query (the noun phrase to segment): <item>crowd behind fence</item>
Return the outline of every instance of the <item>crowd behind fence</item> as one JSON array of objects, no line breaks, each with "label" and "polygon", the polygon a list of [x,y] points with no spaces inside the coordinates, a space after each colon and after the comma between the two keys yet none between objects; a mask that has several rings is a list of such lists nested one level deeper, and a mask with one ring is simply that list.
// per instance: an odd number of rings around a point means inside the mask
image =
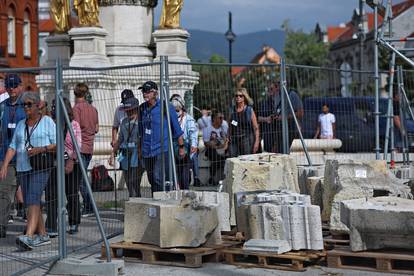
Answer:
[{"label": "crowd behind fence", "polygon": [[[372,72],[344,71],[327,68],[293,65],[284,65],[285,74],[279,65],[192,64],[156,62],[149,64],[99,69],[58,67],[0,70],[0,88],[9,87],[0,97],[12,96],[1,103],[1,146],[2,150],[1,163],[5,161],[5,152],[13,141],[14,131],[18,129],[19,121],[34,112],[47,116],[46,123],[36,125],[38,117],[33,117],[27,131],[23,124],[20,144],[15,146],[18,155],[28,151],[30,147],[38,148],[39,153],[53,154],[55,145],[63,142],[56,137],[56,120],[63,120],[63,113],[57,116],[56,94],[63,99],[61,105],[72,120],[79,100],[74,91],[79,83],[84,83],[89,88],[83,99],[97,111],[96,135],[92,138],[93,150],[82,162],[87,163],[89,181],[91,185],[105,235],[111,237],[123,233],[123,202],[131,196],[152,197],[154,174],[148,175],[148,168],[160,165],[166,170],[160,172],[168,184],[160,188],[174,189],[175,180],[181,188],[207,186],[217,187],[224,176],[225,159],[239,155],[262,152],[286,152],[282,140],[287,138],[289,145],[302,134],[303,138],[339,138],[343,145],[332,154],[359,152],[373,153],[375,146],[375,105]],[[90,249],[92,245],[99,245],[102,241],[97,221],[88,205],[88,193],[84,186],[79,161],[64,176],[63,190],[58,189],[58,173],[53,165],[42,167],[43,174],[18,165],[11,160],[6,177],[1,179],[0,270],[1,275],[18,274],[44,265],[60,258],[62,245],[68,254]],[[171,147],[161,138],[160,147],[168,148],[161,161],[149,156],[144,168],[134,158],[142,156],[142,152],[135,152],[142,136],[151,131],[139,116],[151,116],[151,108],[145,109],[138,108],[137,102],[142,105],[148,97],[143,83],[153,81],[158,84],[158,96],[168,104],[160,103],[160,121],[171,120],[184,131],[183,155],[176,139]],[[335,116],[335,127],[331,137],[321,137],[322,133],[317,131],[323,107]],[[16,241],[25,247],[18,239],[26,230],[37,240],[28,251],[16,251]],[[404,87],[409,102],[414,98],[414,71],[404,71]],[[385,132],[387,98],[381,98],[380,103],[380,133],[382,142]],[[75,144],[68,132],[76,135],[76,128],[72,125],[63,129],[64,149],[68,142]],[[42,136],[38,145],[27,145],[27,137],[36,132],[37,127]],[[36,208],[26,208],[24,201],[31,192],[40,199],[33,204]],[[170,129],[161,123],[161,135],[174,135],[176,128]],[[57,208],[59,195],[65,193],[66,210]],[[14,104],[13,90],[17,93],[33,91]],[[80,121],[86,120],[85,125],[79,124],[79,128],[88,126],[91,113],[81,113]],[[281,103],[283,85],[290,99],[284,107]],[[34,182],[42,184],[40,191],[29,190]],[[34,219],[40,224],[45,223],[45,228],[30,226]],[[127,140],[121,145],[118,139],[125,139],[122,128],[126,126]],[[287,134],[284,138],[283,113],[286,117]],[[84,140],[77,145],[82,153],[84,144],[92,141]],[[41,94],[41,103],[29,95]],[[120,110],[128,119],[123,125]],[[64,241],[52,237],[63,233]],[[407,125],[414,123],[407,114]],[[59,224],[59,218],[64,218],[65,224]],[[137,135],[136,140],[130,141],[131,135]],[[406,130],[414,137],[414,130]],[[49,238],[40,239],[49,232]],[[295,125],[294,116],[299,124],[299,128]],[[59,229],[59,225],[66,225],[65,229]],[[133,108],[125,108],[130,103]],[[134,117],[134,109],[139,117]],[[136,121],[138,130],[133,127]]]}]

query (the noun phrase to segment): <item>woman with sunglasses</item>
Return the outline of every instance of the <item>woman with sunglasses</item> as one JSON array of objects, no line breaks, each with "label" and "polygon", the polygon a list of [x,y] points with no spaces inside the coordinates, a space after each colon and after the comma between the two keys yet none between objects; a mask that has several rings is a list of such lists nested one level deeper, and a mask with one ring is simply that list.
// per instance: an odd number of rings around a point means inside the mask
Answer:
[{"label": "woman with sunglasses", "polygon": [[46,155],[48,153],[55,152],[56,146],[56,128],[55,124],[51,118],[47,116],[42,116],[39,110],[40,98],[38,93],[34,92],[26,92],[22,97],[26,119],[19,121],[5,157],[5,159],[0,171],[0,179],[3,180],[7,174],[8,164],[16,154],[16,166],[17,176],[23,191],[24,203],[28,208],[26,235],[19,236],[16,240],[18,247],[24,250],[30,250],[38,246],[50,244],[50,240],[46,231],[41,211],[41,197],[49,178],[50,169],[33,169],[30,161],[30,157],[35,157],[40,154]]},{"label": "woman with sunglasses", "polygon": [[257,153],[259,149],[259,144],[260,140],[259,135],[259,129],[255,113],[252,107],[254,101],[249,96],[245,88],[239,88],[235,94],[235,104],[230,113],[230,120],[229,118],[230,126],[230,153],[231,157],[236,157],[240,155],[251,154]]}]

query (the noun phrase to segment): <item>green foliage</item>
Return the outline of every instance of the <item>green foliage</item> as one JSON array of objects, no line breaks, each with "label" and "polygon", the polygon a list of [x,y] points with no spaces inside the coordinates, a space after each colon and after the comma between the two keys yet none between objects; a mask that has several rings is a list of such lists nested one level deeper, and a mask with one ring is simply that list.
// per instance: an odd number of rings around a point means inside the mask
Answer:
[{"label": "green foliage", "polygon": [[298,31],[294,31],[287,28],[287,33],[284,51],[287,63],[293,64],[306,65],[317,66],[321,66],[325,65],[328,60],[328,46],[324,43],[319,41],[316,35],[312,33],[306,33],[300,30]]},{"label": "green foliage", "polygon": [[222,56],[221,56],[217,54],[214,54],[210,57],[209,62],[212,63],[227,63],[227,59]]}]

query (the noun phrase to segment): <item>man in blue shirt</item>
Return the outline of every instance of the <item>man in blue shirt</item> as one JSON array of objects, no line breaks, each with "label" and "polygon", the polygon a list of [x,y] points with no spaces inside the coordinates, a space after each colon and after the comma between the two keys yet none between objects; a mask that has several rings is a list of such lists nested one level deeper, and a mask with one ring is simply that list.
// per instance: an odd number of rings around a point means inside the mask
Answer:
[{"label": "man in blue shirt", "polygon": [[[20,77],[16,74],[8,74],[6,77],[4,82],[5,88],[9,96],[10,97],[0,104],[0,125],[1,129],[0,136],[0,165],[1,167],[8,148],[14,134],[15,129],[19,121],[26,118],[21,99],[22,89]],[[6,227],[8,222],[8,218],[16,190],[16,180],[15,157],[10,164],[6,178],[0,182],[0,238],[6,237]]]},{"label": "man in blue shirt", "polygon": [[[142,90],[145,102],[140,107],[140,114],[139,118],[140,122],[141,152],[148,178],[151,185],[152,192],[161,191],[163,190],[161,165],[162,159],[162,152],[164,152],[165,160],[165,170],[166,180],[168,180],[169,163],[168,152],[168,127],[166,113],[164,116],[164,124],[163,137],[161,137],[161,112],[162,104],[158,96],[158,88],[156,83],[152,81],[148,81],[138,88]],[[184,157],[185,153],[183,136],[183,132],[180,127],[175,109],[170,103],[169,105],[168,111],[170,115],[170,120],[173,139],[177,139],[177,143],[179,147],[179,155]],[[161,139],[163,139],[163,149],[161,149]]]}]

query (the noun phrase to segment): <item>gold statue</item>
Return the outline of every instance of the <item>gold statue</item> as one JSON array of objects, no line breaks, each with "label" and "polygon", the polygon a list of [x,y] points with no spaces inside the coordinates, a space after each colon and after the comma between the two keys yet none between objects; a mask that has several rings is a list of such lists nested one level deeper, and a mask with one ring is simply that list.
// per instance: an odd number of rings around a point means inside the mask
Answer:
[{"label": "gold statue", "polygon": [[162,13],[160,23],[160,28],[169,29],[179,28],[180,26],[180,14],[183,4],[184,0],[164,0],[163,2]]},{"label": "gold statue", "polygon": [[55,25],[55,32],[58,33],[66,33],[71,27],[71,23],[70,4],[69,0],[51,0],[50,5],[50,15]]},{"label": "gold statue", "polygon": [[79,23],[81,27],[98,27],[100,26],[99,21],[99,15],[98,0],[74,0],[74,9],[79,18]]}]

